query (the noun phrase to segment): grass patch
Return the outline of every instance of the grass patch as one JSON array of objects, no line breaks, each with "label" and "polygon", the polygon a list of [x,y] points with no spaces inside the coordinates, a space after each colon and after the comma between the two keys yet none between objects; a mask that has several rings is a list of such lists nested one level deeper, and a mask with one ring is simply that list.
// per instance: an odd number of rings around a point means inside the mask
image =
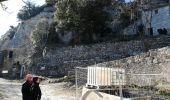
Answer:
[{"label": "grass patch", "polygon": [[168,89],[162,88],[158,90],[160,91],[159,92],[161,95],[170,96],[170,90]]}]

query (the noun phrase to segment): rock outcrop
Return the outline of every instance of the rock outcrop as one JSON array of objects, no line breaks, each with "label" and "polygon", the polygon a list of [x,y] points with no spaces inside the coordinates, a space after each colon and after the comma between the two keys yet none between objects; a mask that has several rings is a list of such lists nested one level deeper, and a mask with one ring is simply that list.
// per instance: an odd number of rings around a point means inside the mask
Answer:
[{"label": "rock outcrop", "polygon": [[105,62],[107,62],[103,64],[98,64],[104,66],[111,66],[124,67],[130,72],[136,73],[140,72],[147,73],[160,73],[166,71],[166,66],[168,66],[169,55],[170,37],[168,36],[162,36],[158,37],[146,38],[142,40],[134,40],[127,42],[117,42],[99,43],[87,45],[80,45],[72,47],[72,46],[65,47],[51,46],[44,48],[42,55],[39,61],[32,66],[30,58],[34,52],[34,46],[31,40],[31,35],[33,31],[37,28],[36,26],[41,19],[47,19],[49,24],[54,22],[54,14],[55,8],[46,7],[48,8],[44,8],[44,11],[32,18],[28,20],[22,22],[18,25],[17,30],[13,38],[9,38],[8,36],[10,33],[8,32],[1,38],[0,43],[0,50],[14,50],[13,62],[20,61],[21,64],[27,64],[34,68],[35,73],[48,76],[62,76],[66,75],[69,71],[73,69],[77,66],[85,67],[87,66]]},{"label": "rock outcrop", "polygon": [[0,40],[0,50],[10,50],[14,51],[14,61],[20,61],[22,63],[29,63],[29,57],[33,52],[33,43],[31,41],[30,36],[32,32],[36,29],[36,25],[38,24],[41,19],[45,18],[47,19],[49,23],[53,23],[54,22],[53,20],[55,8],[53,7],[46,7],[48,8],[44,8],[44,10],[39,14],[32,18],[25,21],[20,22],[17,27],[17,30],[13,38],[11,40],[8,35],[10,34],[9,31],[4,35],[2,37]]}]

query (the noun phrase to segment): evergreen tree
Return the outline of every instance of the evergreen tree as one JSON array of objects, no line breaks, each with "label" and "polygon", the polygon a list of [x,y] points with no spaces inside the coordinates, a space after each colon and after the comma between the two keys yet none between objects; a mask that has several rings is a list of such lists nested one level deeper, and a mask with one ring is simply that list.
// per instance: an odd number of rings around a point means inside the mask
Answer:
[{"label": "evergreen tree", "polygon": [[44,18],[45,19],[41,19],[39,23],[36,25],[36,29],[31,33],[31,39],[35,47],[37,47],[41,49],[39,50],[43,50],[47,43],[49,31],[49,25],[48,20]]},{"label": "evergreen tree", "polygon": [[90,40],[90,41],[94,40],[93,36],[103,36],[104,34],[107,35],[106,33],[109,33],[110,28],[109,27],[110,24],[112,19],[110,18],[112,18],[110,14],[106,9],[107,7],[111,6],[111,0],[92,0],[94,1],[88,0],[58,0],[56,3],[56,7],[57,9],[55,15],[56,22],[58,23],[57,28],[61,32],[71,32],[75,34],[75,37],[79,37],[80,39],[80,41],[84,41],[85,42]]},{"label": "evergreen tree", "polygon": [[11,33],[7,36],[11,39],[13,39],[13,38],[17,31],[17,27],[11,26],[10,25],[9,33]]},{"label": "evergreen tree", "polygon": [[25,4],[22,8],[17,15],[17,18],[20,20],[26,20],[31,18],[35,16],[40,13],[43,9],[43,6],[40,7],[35,5],[34,3],[28,1],[26,2],[25,3]]},{"label": "evergreen tree", "polygon": [[55,5],[56,1],[57,0],[45,0],[46,4],[49,5]]}]

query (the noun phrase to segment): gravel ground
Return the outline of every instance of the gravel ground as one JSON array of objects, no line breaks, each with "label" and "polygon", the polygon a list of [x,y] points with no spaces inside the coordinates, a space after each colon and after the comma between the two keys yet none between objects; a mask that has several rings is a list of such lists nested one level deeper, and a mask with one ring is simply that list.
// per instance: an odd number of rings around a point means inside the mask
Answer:
[{"label": "gravel ground", "polygon": [[[70,89],[71,88],[64,87],[68,84],[66,83],[57,83],[53,84],[46,84],[40,85],[40,87],[42,91],[42,99],[40,100],[75,100],[75,91]],[[21,87],[22,83],[17,81],[11,81],[0,78],[0,100],[22,100],[21,89]]]}]

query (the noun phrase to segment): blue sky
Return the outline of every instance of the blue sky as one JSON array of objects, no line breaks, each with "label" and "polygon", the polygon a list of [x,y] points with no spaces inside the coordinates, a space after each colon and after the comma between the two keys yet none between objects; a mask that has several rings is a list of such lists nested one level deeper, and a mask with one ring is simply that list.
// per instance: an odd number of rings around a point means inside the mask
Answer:
[{"label": "blue sky", "polygon": [[133,1],[135,0],[124,0],[127,2]]},{"label": "blue sky", "polygon": [[[9,28],[9,26],[14,25],[12,26],[17,26],[18,22],[18,18],[17,20],[16,16],[18,12],[20,8],[21,9],[24,4],[22,1],[22,0],[9,0],[2,3],[4,4],[8,7],[7,12],[2,10],[0,7],[0,36],[6,33],[6,32]],[[45,0],[27,0],[29,1],[33,2],[38,5],[41,5],[45,3]],[[126,2],[132,1],[134,0],[126,0]],[[26,0],[24,0],[25,2]]]}]

